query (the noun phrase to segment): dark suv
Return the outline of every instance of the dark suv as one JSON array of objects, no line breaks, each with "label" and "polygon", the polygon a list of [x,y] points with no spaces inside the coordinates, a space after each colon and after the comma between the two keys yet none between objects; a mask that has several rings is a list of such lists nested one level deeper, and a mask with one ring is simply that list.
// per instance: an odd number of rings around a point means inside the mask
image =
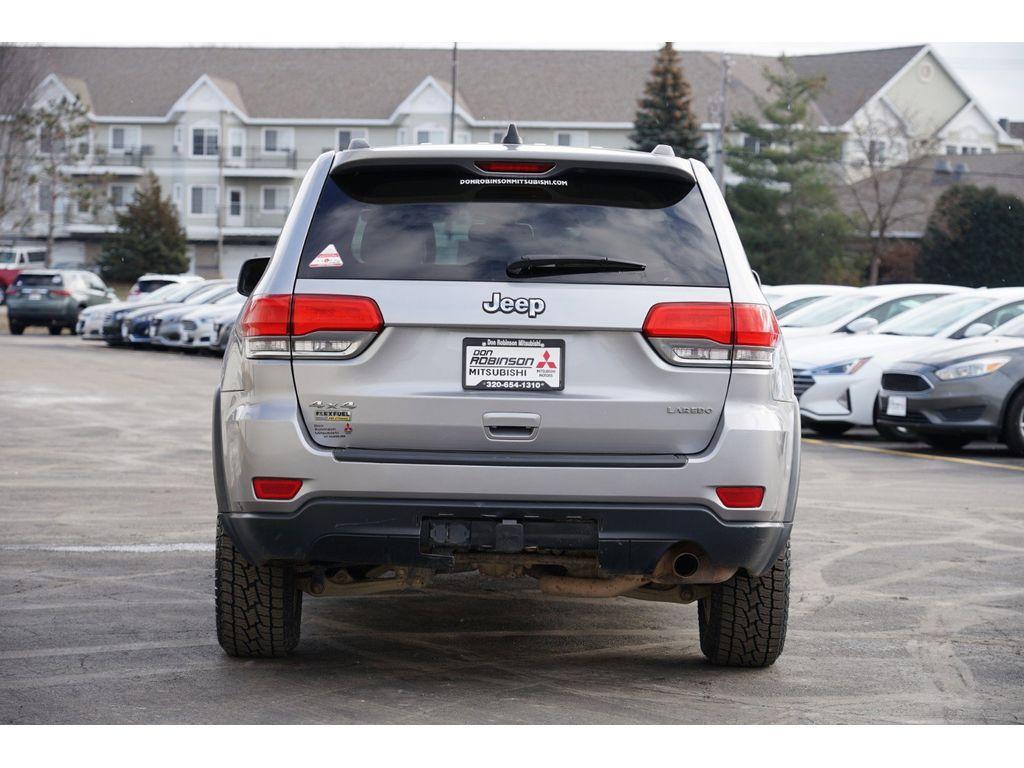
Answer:
[{"label": "dark suv", "polygon": [[117,297],[97,275],[87,271],[28,270],[21,272],[6,292],[10,333],[19,336],[27,326],[46,326],[52,335],[59,335],[63,328],[68,328],[74,335],[79,312],[89,306],[111,302]]}]

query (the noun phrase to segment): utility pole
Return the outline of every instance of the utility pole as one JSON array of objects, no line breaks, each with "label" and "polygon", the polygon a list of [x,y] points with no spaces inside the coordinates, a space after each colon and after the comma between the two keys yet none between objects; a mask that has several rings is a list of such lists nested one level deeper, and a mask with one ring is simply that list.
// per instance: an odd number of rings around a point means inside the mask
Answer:
[{"label": "utility pole", "polygon": [[452,50],[451,77],[451,107],[450,118],[449,143],[454,144],[455,140],[456,101],[457,97],[458,61],[458,53],[457,42],[454,42]]},{"label": "utility pole", "polygon": [[722,70],[721,87],[719,99],[718,134],[717,145],[715,154],[714,175],[716,182],[724,193],[725,187],[726,139],[726,127],[728,118],[727,101],[728,86],[730,82],[730,73],[734,62],[724,51],[721,55],[721,66]]}]

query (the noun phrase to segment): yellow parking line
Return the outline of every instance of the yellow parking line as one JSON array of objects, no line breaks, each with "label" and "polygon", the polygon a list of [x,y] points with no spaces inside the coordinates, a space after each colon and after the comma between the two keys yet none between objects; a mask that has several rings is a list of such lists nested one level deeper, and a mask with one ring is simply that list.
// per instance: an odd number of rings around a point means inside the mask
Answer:
[{"label": "yellow parking line", "polygon": [[908,451],[904,451],[838,442],[828,441],[812,438],[803,438],[802,442],[817,445],[893,455],[907,457],[941,461],[1024,472],[1024,466],[1017,466],[975,459],[936,455]]}]

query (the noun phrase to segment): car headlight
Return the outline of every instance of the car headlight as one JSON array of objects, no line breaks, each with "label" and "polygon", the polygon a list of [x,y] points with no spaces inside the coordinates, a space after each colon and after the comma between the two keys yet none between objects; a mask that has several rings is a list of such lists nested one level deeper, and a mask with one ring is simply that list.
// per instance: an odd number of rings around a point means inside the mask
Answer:
[{"label": "car headlight", "polygon": [[950,365],[940,369],[935,372],[936,377],[943,381],[946,381],[983,376],[998,370],[1010,360],[1009,356],[995,356],[978,358]]},{"label": "car headlight", "polygon": [[844,375],[849,375],[854,373],[861,369],[864,365],[873,358],[868,356],[820,366],[811,370],[811,376]]}]

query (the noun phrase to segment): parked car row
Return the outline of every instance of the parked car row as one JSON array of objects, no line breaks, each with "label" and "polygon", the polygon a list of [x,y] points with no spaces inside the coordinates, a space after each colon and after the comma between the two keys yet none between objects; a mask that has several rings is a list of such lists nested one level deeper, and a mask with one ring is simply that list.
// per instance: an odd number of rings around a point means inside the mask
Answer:
[{"label": "parked car row", "polygon": [[[839,436],[854,427],[872,427],[889,440],[919,439],[941,449],[956,449],[978,439],[1002,442],[1016,455],[1024,455],[1024,287],[977,289],[941,285],[907,284],[827,291],[828,286],[766,286],[764,294],[781,315],[779,320],[793,367],[794,390],[799,400],[804,425],[824,436]],[[789,303],[807,298],[802,305],[789,312]]]},{"label": "parked car row", "polygon": [[78,319],[77,331],[84,339],[101,340],[113,346],[157,347],[223,353],[233,325],[246,298],[238,293],[234,281],[198,279],[170,280],[155,289],[141,292],[143,297],[130,296],[127,301],[110,303],[83,310]]}]

